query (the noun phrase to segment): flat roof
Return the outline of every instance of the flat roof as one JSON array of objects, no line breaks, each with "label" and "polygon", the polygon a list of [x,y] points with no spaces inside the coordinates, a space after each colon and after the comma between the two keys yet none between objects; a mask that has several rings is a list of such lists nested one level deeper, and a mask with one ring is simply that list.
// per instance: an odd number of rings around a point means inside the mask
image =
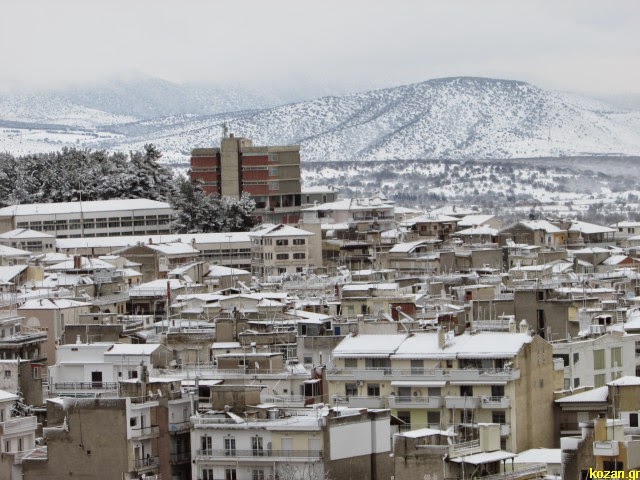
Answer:
[{"label": "flat roof", "polygon": [[126,211],[148,209],[162,209],[171,210],[169,203],[146,199],[116,199],[112,200],[91,201],[75,202],[41,203],[13,205],[0,209],[0,217],[5,216],[53,215],[58,214],[88,213],[116,211]]}]

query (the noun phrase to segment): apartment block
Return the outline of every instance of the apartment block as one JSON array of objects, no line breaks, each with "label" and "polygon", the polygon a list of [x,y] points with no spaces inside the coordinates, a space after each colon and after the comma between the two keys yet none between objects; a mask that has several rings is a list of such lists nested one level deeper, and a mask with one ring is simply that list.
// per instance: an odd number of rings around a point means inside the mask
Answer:
[{"label": "apartment block", "polygon": [[203,148],[193,149],[191,155],[191,179],[203,182],[204,191],[209,194],[217,194],[237,199],[246,191],[256,202],[255,216],[262,222],[279,223],[297,223],[300,215],[301,199],[300,166],[299,146],[254,146],[249,138],[231,136],[222,138],[220,148]]}]

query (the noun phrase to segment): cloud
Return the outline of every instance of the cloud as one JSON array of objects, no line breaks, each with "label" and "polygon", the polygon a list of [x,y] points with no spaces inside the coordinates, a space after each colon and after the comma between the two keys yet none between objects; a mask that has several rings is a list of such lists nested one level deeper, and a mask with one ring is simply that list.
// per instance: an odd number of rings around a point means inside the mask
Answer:
[{"label": "cloud", "polygon": [[420,81],[439,76],[466,75],[498,76],[533,81],[546,87],[612,93],[637,92],[640,84],[639,40],[637,30],[640,8],[636,1],[598,2],[593,1],[539,2],[486,1],[426,2],[407,0],[393,1],[305,2],[285,0],[239,0],[228,2],[148,0],[124,1],[60,1],[34,0],[26,2],[3,2],[0,8],[0,58],[4,59],[0,75],[0,86],[46,87],[85,83],[137,71],[177,82],[237,83],[270,88],[319,89],[328,86],[337,90],[353,90]]}]

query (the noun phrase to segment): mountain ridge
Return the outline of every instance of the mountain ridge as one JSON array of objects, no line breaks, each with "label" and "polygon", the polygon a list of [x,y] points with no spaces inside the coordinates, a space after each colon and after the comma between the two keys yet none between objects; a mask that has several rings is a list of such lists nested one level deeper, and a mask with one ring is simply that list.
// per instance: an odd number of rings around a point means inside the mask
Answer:
[{"label": "mountain ridge", "polygon": [[[255,144],[300,144],[303,161],[379,160],[441,158],[453,159],[580,156],[585,155],[640,155],[640,111],[622,109],[601,100],[568,93],[548,91],[523,81],[464,76],[438,78],[416,83],[342,95],[332,95],[272,106],[273,97],[260,101],[229,92],[222,103],[224,110],[205,114],[194,111],[193,104],[176,102],[170,115],[141,117],[140,105],[128,113],[117,104],[108,112],[95,109],[96,103],[88,105],[83,118],[81,96],[77,95],[63,118],[79,119],[70,126],[79,129],[71,137],[71,145],[114,150],[138,150],[146,143],[155,143],[170,161],[186,160],[192,148],[218,145],[224,122],[235,135],[252,138]],[[28,118],[11,118],[3,108],[7,97],[0,96],[0,120],[30,122]],[[54,116],[42,105],[40,123],[56,124]],[[55,131],[54,142],[49,138],[49,148],[65,144],[64,134]],[[6,140],[0,122],[0,139],[9,146],[13,142]],[[46,149],[48,142],[33,140],[38,148]],[[24,145],[20,129],[14,129],[13,133]],[[93,113],[103,122],[90,121]],[[215,100],[206,104],[214,110]],[[161,92],[166,84],[161,83],[158,88]],[[215,90],[210,90],[209,95],[216,96]]]}]

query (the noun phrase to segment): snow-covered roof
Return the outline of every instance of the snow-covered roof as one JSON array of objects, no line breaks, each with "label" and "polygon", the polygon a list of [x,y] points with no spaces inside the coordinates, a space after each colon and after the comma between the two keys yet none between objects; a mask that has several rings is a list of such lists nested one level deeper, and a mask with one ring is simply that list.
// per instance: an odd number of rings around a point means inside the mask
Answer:
[{"label": "snow-covered roof", "polygon": [[4,245],[0,245],[0,257],[27,257],[31,255],[31,252],[25,250],[19,249]]},{"label": "snow-covered roof", "polygon": [[564,403],[598,403],[607,402],[608,398],[608,386],[603,386],[571,395],[555,400],[555,403],[563,404]]},{"label": "snow-covered roof", "polygon": [[466,463],[474,465],[477,465],[504,460],[516,457],[517,455],[513,453],[500,450],[495,451],[478,453],[477,454],[467,455],[455,458],[451,458],[450,461],[458,463]]},{"label": "snow-covered roof", "polygon": [[321,230],[331,231],[332,230],[348,230],[350,226],[346,223],[324,223],[322,224],[321,225]]},{"label": "snow-covered roof", "polygon": [[0,266],[0,283],[9,283],[17,276],[29,267],[26,265],[15,265],[13,266]]},{"label": "snow-covered roof", "polygon": [[398,359],[427,358],[511,358],[517,355],[523,346],[532,341],[532,337],[526,333],[490,332],[481,332],[472,335],[468,333],[447,338],[445,349],[438,348],[438,332],[429,332],[427,333],[417,333],[405,340],[397,349],[391,357]]},{"label": "snow-covered roof", "polygon": [[106,212],[114,211],[151,210],[163,209],[167,210],[171,209],[170,205],[166,202],[144,199],[117,199],[111,200],[73,202],[23,204],[10,206],[0,209],[0,216],[52,215],[57,214],[81,213]]},{"label": "snow-covered roof", "polygon": [[282,224],[276,225],[264,224],[257,229],[249,233],[249,237],[280,237],[303,236],[312,236],[314,233],[294,227]]},{"label": "snow-covered roof", "polygon": [[623,221],[610,225],[613,228],[623,227],[621,228],[629,227],[640,227],[640,222],[634,221]]},{"label": "snow-covered roof", "polygon": [[389,357],[402,343],[407,336],[403,334],[381,335],[363,335],[347,336],[337,345],[333,351],[333,358],[340,358],[378,357],[379,358]]},{"label": "snow-covered roof", "polygon": [[344,199],[317,205],[301,210],[304,211],[346,211],[369,210],[380,208],[394,208],[393,202],[388,200],[384,200],[378,197],[370,198]]},{"label": "snow-covered roof", "polygon": [[455,233],[457,235],[463,235],[461,236],[470,235],[484,235],[497,236],[500,230],[492,228],[488,225],[480,225],[478,226],[469,228],[461,230]]},{"label": "snow-covered roof", "polygon": [[618,230],[608,227],[581,221],[574,221],[571,225],[568,230],[571,232],[578,232],[587,234],[608,233],[614,233]]},{"label": "snow-covered roof", "polygon": [[612,381],[607,383],[607,385],[614,386],[625,386],[640,385],[640,377],[634,376],[624,376]]},{"label": "snow-covered roof", "polygon": [[557,464],[561,464],[561,448],[532,448],[534,449],[527,450],[520,453],[513,460],[514,463],[534,463]]},{"label": "snow-covered roof", "polygon": [[45,299],[32,299],[28,300],[17,309],[20,310],[28,310],[41,309],[45,310],[58,309],[64,309],[82,307],[87,307],[91,306],[91,303],[83,302],[65,298],[49,298]]},{"label": "snow-covered roof", "polygon": [[0,390],[0,401],[14,401],[19,399],[18,395],[8,392],[9,391]]},{"label": "snow-covered roof", "polygon": [[495,217],[494,215],[478,214],[470,214],[472,215],[467,215],[462,218],[458,223],[458,227],[468,227],[479,226],[485,224]]},{"label": "snow-covered roof", "polygon": [[420,223],[443,223],[458,222],[459,218],[451,216],[439,214],[437,214],[433,213],[429,213],[411,218],[401,222],[401,225],[414,225]]},{"label": "snow-covered roof", "polygon": [[559,233],[564,231],[555,225],[545,220],[524,220],[519,223],[532,230],[542,230],[548,233]]},{"label": "snow-covered roof", "polygon": [[246,275],[251,273],[241,269],[233,268],[217,265],[214,266],[210,266],[208,272],[205,276],[210,277],[230,276],[235,275]]},{"label": "snow-covered roof", "polygon": [[103,354],[111,356],[118,355],[150,355],[154,353],[158,349],[162,348],[162,344],[126,344],[116,343]]},{"label": "snow-covered roof", "polygon": [[199,250],[195,249],[191,244],[182,242],[170,242],[172,243],[150,244],[146,245],[148,248],[163,254],[168,255],[195,255],[199,254]]},{"label": "snow-covered roof", "polygon": [[34,230],[22,228],[19,228],[0,234],[0,239],[22,240],[37,239],[44,239],[48,238],[52,239],[56,236],[43,232],[39,232]]},{"label": "snow-covered roof", "polygon": [[80,264],[79,268],[74,266],[74,259],[72,258],[59,263],[48,266],[45,270],[52,271],[77,270],[115,270],[116,268],[113,264],[96,258],[80,257]]},{"label": "snow-covered roof", "polygon": [[410,438],[420,438],[428,436],[435,436],[437,435],[442,436],[453,437],[458,436],[454,432],[436,429],[426,428],[421,428],[423,429],[418,429],[396,434],[398,436]]},{"label": "snow-covered roof", "polygon": [[398,288],[398,284],[389,282],[390,283],[373,283],[359,284],[361,283],[353,284],[348,284],[343,286],[342,289],[344,291],[366,291],[371,289],[376,290],[395,290]]},{"label": "snow-covered roof", "polygon": [[422,240],[415,241],[402,243],[399,243],[393,246],[389,251],[389,253],[409,253],[419,246],[423,245],[428,246],[429,242]]},{"label": "snow-covered roof", "polygon": [[250,243],[249,232],[230,232],[228,233],[211,233],[189,234],[153,235],[119,236],[112,236],[56,239],[56,248],[63,250],[72,250],[82,248],[120,248],[138,245],[145,245],[151,240],[154,244],[176,242],[181,242],[198,245],[207,244]]},{"label": "snow-covered roof", "polygon": [[617,265],[626,261],[629,260],[629,257],[625,255],[613,255],[603,261],[601,265],[607,265],[612,266]]},{"label": "snow-covered roof", "polygon": [[431,213],[451,216],[455,216],[459,218],[463,216],[474,214],[474,210],[460,206],[454,205],[446,205],[439,208],[432,210]]}]

